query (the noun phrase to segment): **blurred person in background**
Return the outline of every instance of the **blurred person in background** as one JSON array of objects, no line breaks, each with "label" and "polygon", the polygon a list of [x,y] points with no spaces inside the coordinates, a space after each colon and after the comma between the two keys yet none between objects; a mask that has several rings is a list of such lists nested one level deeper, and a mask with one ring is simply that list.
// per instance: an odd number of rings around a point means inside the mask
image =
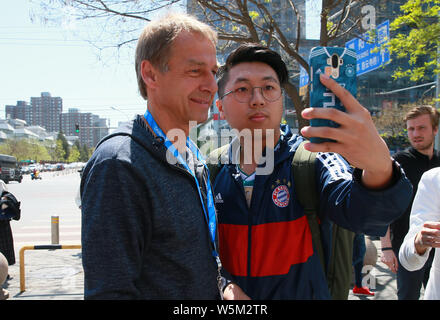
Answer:
[{"label": "blurred person in background", "polygon": [[[415,107],[408,112],[405,117],[408,137],[411,146],[405,150],[394,154],[393,157],[402,167],[413,186],[413,200],[417,190],[419,182],[423,173],[435,167],[440,167],[440,152],[434,149],[434,145],[435,137],[438,131],[439,117],[439,112],[433,107],[429,105],[421,105]],[[426,287],[433,258],[433,252],[424,266],[420,270],[414,271],[409,271],[402,267],[397,258],[399,254],[400,247],[409,229],[409,220],[412,204],[411,200],[411,204],[403,215],[391,224],[385,236],[381,238],[381,242],[382,252],[381,261],[387,265],[393,273],[397,273],[397,294],[399,300],[417,300],[420,296],[420,291],[422,284]]]}]

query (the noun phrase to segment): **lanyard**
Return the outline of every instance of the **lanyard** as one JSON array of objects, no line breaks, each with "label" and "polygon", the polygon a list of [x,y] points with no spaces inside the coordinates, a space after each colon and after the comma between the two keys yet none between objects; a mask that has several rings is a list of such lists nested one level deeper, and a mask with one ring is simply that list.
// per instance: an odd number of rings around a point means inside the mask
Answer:
[{"label": "lanyard", "polygon": [[[216,216],[212,191],[210,183],[207,183],[207,211],[205,207],[199,183],[194,172],[191,170],[186,162],[172,143],[166,136],[162,130],[157,124],[150,112],[147,110],[144,115],[146,120],[156,135],[162,137],[166,148],[170,152],[176,157],[179,162],[193,177],[195,181],[206,220],[207,221],[211,240],[213,247],[213,251],[212,253],[216,260],[219,268],[221,268],[220,260],[217,251],[215,242],[216,230]],[[208,170],[204,160],[201,155],[199,150],[195,144],[187,136],[186,143],[187,147],[196,155],[197,159],[202,162],[207,170]]]}]

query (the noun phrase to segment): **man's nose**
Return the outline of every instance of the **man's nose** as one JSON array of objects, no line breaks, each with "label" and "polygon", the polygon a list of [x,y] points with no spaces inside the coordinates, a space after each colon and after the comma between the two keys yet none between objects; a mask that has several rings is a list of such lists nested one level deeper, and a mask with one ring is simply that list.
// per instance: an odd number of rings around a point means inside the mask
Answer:
[{"label": "man's nose", "polygon": [[202,90],[206,90],[214,94],[217,92],[218,88],[216,80],[215,75],[211,73],[209,73],[205,78],[202,85]]},{"label": "man's nose", "polygon": [[262,93],[262,88],[260,87],[254,87],[253,89],[252,87],[252,92],[250,101],[250,105],[253,107],[257,107],[262,106],[266,103],[266,101]]}]

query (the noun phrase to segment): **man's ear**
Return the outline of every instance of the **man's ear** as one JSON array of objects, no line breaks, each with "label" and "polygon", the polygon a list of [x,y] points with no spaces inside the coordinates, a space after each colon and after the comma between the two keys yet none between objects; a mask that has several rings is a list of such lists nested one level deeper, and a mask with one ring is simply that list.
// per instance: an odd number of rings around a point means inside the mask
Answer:
[{"label": "man's ear", "polygon": [[225,120],[226,119],[224,114],[223,107],[221,99],[217,99],[216,101],[216,105],[219,111],[220,117],[221,120]]},{"label": "man's ear", "polygon": [[157,72],[158,72],[151,63],[151,62],[147,60],[143,60],[141,63],[141,75],[144,82],[147,87],[152,88],[156,87],[157,85]]}]

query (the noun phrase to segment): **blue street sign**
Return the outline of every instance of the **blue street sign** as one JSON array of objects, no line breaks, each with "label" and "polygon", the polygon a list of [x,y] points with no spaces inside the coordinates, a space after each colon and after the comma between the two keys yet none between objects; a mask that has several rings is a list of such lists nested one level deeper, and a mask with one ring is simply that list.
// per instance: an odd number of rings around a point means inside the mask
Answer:
[{"label": "blue street sign", "polygon": [[307,86],[309,82],[309,78],[308,74],[304,68],[300,65],[300,70],[299,89],[299,93],[302,97],[305,94]]},{"label": "blue street sign", "polygon": [[380,47],[390,39],[389,32],[389,20],[387,20],[376,27],[376,38],[373,44],[369,42],[370,37],[368,33],[364,33],[361,37],[363,39],[355,38],[346,43],[346,47],[350,48],[356,51],[357,57],[357,76],[367,73],[385,65],[390,61],[390,55],[388,50]]},{"label": "blue street sign", "polygon": [[308,74],[304,68],[300,65],[300,79],[299,83],[300,87],[302,87],[308,85],[309,79],[309,78]]}]

